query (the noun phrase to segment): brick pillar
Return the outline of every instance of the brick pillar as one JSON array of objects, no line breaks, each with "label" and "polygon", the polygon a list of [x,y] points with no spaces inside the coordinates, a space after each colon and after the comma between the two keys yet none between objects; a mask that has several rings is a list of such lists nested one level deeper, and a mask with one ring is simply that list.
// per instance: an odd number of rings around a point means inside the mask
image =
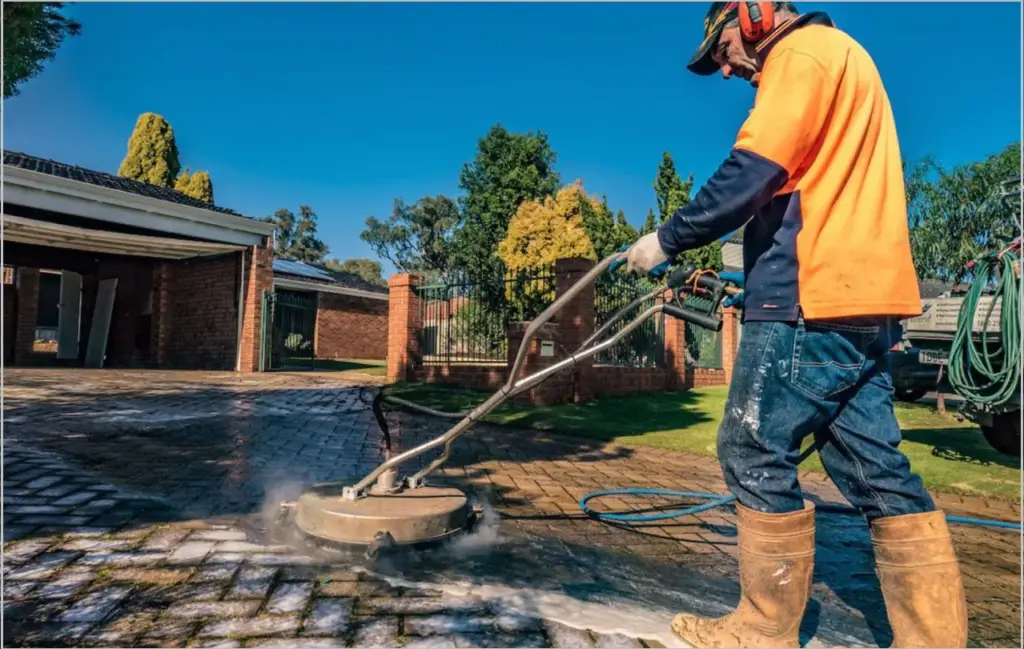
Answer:
[{"label": "brick pillar", "polygon": [[163,261],[155,263],[153,270],[152,291],[152,315],[151,338],[152,360],[157,367],[162,367],[167,363],[171,326],[172,307],[171,300],[173,288],[173,269],[170,263]]},{"label": "brick pillar", "polygon": [[419,280],[418,276],[404,273],[392,276],[388,282],[389,290],[388,333],[386,365],[387,369],[387,381],[391,383],[410,380],[415,366],[420,358],[420,340],[421,318],[418,297],[414,289]]},{"label": "brick pillar", "polygon": [[722,362],[725,378],[727,384],[731,383],[733,368],[738,346],[738,338],[737,334],[739,325],[737,312],[734,307],[723,308],[722,319],[723,319],[722,338]]},{"label": "brick pillar", "polygon": [[[534,374],[567,358],[569,350],[560,341],[560,323],[549,321],[541,326],[534,336],[527,350],[526,356],[518,378]],[[579,379],[573,370],[564,369],[532,388],[514,397],[512,401],[529,403],[543,406],[574,402],[580,399]],[[509,347],[507,371],[510,371],[530,322],[512,322],[508,329]]]},{"label": "brick pillar", "polygon": [[19,267],[16,274],[17,307],[15,341],[14,346],[14,365],[28,364],[32,359],[38,313],[39,269]]},{"label": "brick pillar", "polygon": [[263,298],[265,293],[273,290],[273,253],[268,239],[263,245],[254,246],[245,251],[246,270],[242,324],[240,364],[239,371],[246,373],[259,371]]},{"label": "brick pillar", "polygon": [[[552,320],[558,324],[556,339],[560,354],[566,354],[578,348],[580,344],[594,332],[596,319],[595,304],[595,290],[592,284],[584,289],[559,312]],[[586,259],[574,258],[557,260],[555,265],[556,285],[556,293],[559,297],[563,295],[594,267],[594,262]],[[573,402],[589,401],[594,397],[593,376],[593,357],[579,362],[574,369],[565,371],[562,381],[569,380],[572,391],[571,398]],[[557,380],[558,376],[548,380]]]}]

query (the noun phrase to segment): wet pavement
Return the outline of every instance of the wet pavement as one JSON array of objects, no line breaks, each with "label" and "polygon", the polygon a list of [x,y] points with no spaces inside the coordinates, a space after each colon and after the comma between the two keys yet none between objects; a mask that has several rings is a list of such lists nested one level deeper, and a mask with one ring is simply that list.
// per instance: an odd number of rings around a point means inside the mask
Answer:
[{"label": "wet pavement", "polygon": [[[370,561],[313,551],[272,525],[277,504],[313,482],[360,476],[380,462],[381,436],[352,376],[302,374],[238,375],[233,374],[8,370],[4,390],[4,644],[11,646],[397,646],[654,646],[672,643],[665,625],[675,611],[724,614],[737,600],[734,510],[723,508],[680,519],[623,527],[591,521],[580,513],[577,498],[596,489],[643,487],[724,493],[715,460],[657,450],[616,446],[555,435],[479,426],[460,442],[439,480],[464,488],[487,507],[488,518],[478,533],[446,548]],[[823,513],[818,516],[816,581],[801,636],[811,646],[887,646],[891,638],[874,570],[866,525],[857,517]],[[972,646],[1020,646],[1020,537],[1012,532],[953,525],[968,595]],[[949,514],[1020,520],[1019,503],[940,495],[936,498]],[[446,423],[394,412],[389,417],[399,450],[440,433]],[[803,486],[819,503],[842,501],[823,475],[801,474]],[[605,498],[599,505],[615,509],[643,507],[654,501]],[[695,503],[660,502],[672,509]]]}]

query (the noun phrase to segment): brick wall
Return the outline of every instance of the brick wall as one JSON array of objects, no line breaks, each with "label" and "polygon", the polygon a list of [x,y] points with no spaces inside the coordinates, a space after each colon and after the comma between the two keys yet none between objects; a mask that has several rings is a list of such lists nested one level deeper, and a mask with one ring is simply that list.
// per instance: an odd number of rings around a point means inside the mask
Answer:
[{"label": "brick wall", "polygon": [[658,391],[669,389],[672,382],[670,374],[665,368],[653,367],[626,367],[595,365],[592,370],[593,384],[595,385],[594,396],[609,396],[627,394],[635,392]]},{"label": "brick wall", "polygon": [[264,294],[273,290],[273,253],[269,239],[262,245],[253,247],[244,252],[246,269],[244,295],[244,303],[239,370],[243,372],[252,372],[259,371],[260,367],[262,341],[261,336],[263,301]]},{"label": "brick wall", "polygon": [[495,365],[420,365],[412,369],[411,379],[418,382],[439,383],[459,386],[474,389],[491,391],[496,390],[506,382],[508,367],[505,363]]},{"label": "brick wall", "polygon": [[[649,391],[682,390],[729,384],[738,343],[739,317],[732,308],[723,311],[722,341],[723,365],[721,369],[694,368],[686,362],[685,322],[665,316],[665,362],[659,367],[636,367],[596,365],[589,359],[581,360],[572,368],[558,373],[516,398],[539,405],[583,401],[598,397]],[[388,377],[390,381],[410,380],[451,384],[490,391],[498,389],[506,380],[528,323],[510,323],[508,332],[509,358],[505,364],[457,364],[424,366],[419,360],[420,321],[415,276],[397,275],[389,281],[391,301],[388,347]],[[562,309],[533,340],[520,376],[530,375],[563,359],[595,330],[594,290],[589,286]],[[581,260],[560,260],[556,265],[556,292],[561,296],[592,266],[592,262]],[[555,341],[553,356],[540,356],[540,340]]]},{"label": "brick wall", "polygon": [[174,285],[171,299],[169,340],[166,363],[168,367],[213,370],[234,370],[236,361],[238,281],[240,265],[238,253],[213,258],[183,261],[174,263]]},{"label": "brick wall", "polygon": [[17,307],[15,337],[14,364],[29,364],[34,360],[33,348],[37,318],[39,282],[39,270],[34,268],[18,268],[16,280]]},{"label": "brick wall", "polygon": [[415,292],[415,287],[420,279],[415,275],[405,274],[397,274],[389,279],[389,318],[386,368],[388,382],[412,381],[415,368],[419,364],[420,354],[420,343],[419,332],[421,328],[421,318],[419,306],[419,299]]},{"label": "brick wall", "polygon": [[317,358],[383,360],[387,358],[388,302],[383,300],[330,293],[319,292],[315,339],[315,349]]},{"label": "brick wall", "polygon": [[17,288],[15,284],[15,273],[13,267],[4,267],[2,284],[3,320],[3,340],[2,359],[5,366],[13,363],[16,337],[17,303]]}]

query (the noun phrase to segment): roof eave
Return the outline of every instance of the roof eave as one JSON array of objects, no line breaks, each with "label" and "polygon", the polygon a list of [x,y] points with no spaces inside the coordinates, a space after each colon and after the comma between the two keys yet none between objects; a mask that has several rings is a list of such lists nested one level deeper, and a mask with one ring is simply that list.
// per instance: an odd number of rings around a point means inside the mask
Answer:
[{"label": "roof eave", "polygon": [[334,284],[321,284],[314,282],[288,278],[275,275],[273,279],[274,286],[289,289],[321,292],[339,294],[385,301],[389,301],[389,294],[357,289]]},{"label": "roof eave", "polygon": [[4,201],[47,210],[78,215],[99,220],[151,228],[155,230],[255,246],[274,231],[274,224],[247,218],[170,202],[119,190],[24,169],[10,165],[3,165]]}]

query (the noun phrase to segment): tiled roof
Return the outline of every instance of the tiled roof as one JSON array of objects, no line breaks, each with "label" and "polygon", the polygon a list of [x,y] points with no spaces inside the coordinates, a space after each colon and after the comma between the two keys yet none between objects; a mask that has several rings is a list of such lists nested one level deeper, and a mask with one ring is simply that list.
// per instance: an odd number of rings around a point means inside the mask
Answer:
[{"label": "tiled roof", "polygon": [[168,202],[235,216],[244,216],[233,210],[217,206],[192,198],[174,190],[102,172],[87,169],[25,154],[4,150],[3,155],[3,165],[9,166],[134,194]]},{"label": "tiled roof", "polygon": [[273,264],[273,271],[275,275],[299,277],[307,281],[384,294],[388,293],[387,287],[373,284],[352,273],[329,269],[319,266],[291,260],[275,258]]}]

